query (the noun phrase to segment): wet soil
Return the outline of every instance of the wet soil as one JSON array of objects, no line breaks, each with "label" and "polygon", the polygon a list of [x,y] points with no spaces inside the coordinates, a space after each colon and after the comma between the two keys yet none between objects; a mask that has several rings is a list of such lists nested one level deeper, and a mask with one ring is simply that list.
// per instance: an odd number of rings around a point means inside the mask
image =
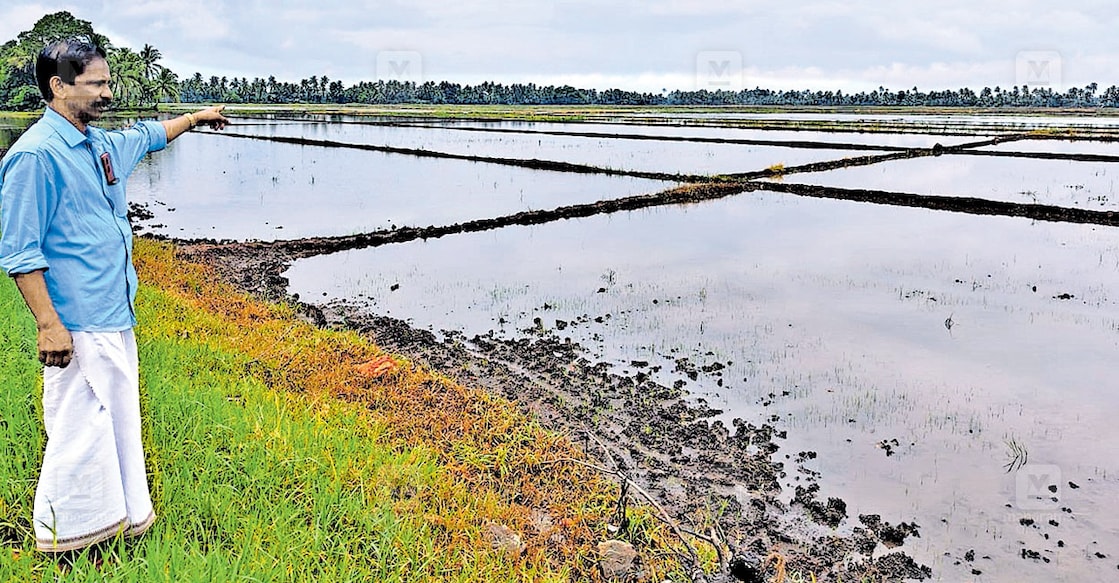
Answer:
[{"label": "wet soil", "polygon": [[[594,361],[583,347],[560,336],[560,326],[540,320],[513,338],[499,337],[492,331],[471,337],[445,330],[440,336],[374,312],[359,302],[338,300],[317,307],[288,294],[284,270],[296,257],[327,252],[308,239],[298,246],[180,242],[179,255],[209,265],[219,277],[260,298],[291,303],[304,318],[319,326],[351,329],[367,335],[385,349],[398,353],[468,385],[485,388],[516,402],[548,428],[568,434],[599,465],[615,469],[649,493],[684,529],[717,535],[729,552],[721,571],[705,581],[760,581],[772,574],[763,558],[776,551],[786,557],[790,569],[816,575],[819,581],[854,580],[896,581],[928,578],[932,572],[897,549],[908,536],[919,536],[917,525],[888,525],[876,517],[864,519],[851,535],[841,535],[834,529],[848,518],[844,501],[821,495],[813,473],[801,465],[816,452],[803,452],[776,462],[787,433],[774,423],[753,424],[736,418],[730,427],[712,418],[720,413],[700,399],[689,399],[685,380],[668,387],[653,380],[658,368],[634,361],[625,373],[606,363]],[[682,357],[674,365],[686,378],[721,375],[721,362],[699,367]],[[801,479],[790,504],[782,502],[780,481],[792,471]]]}]

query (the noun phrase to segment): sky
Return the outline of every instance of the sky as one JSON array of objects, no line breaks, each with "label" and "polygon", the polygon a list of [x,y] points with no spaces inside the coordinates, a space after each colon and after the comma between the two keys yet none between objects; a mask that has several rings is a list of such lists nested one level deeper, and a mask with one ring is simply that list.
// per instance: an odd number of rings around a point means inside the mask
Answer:
[{"label": "sky", "polygon": [[6,0],[0,11],[0,42],[13,39],[43,15],[64,9],[89,22],[117,46],[153,45],[164,54],[163,64],[185,78],[199,71],[203,76],[256,77],[293,81],[316,75],[350,84],[379,79],[426,81],[529,83],[645,91],[749,88],[866,91],[878,88],[934,90],[1024,85],[1062,90],[1095,82],[1102,88],[1119,83],[1119,9],[1105,1],[976,0],[917,3],[882,0],[824,1],[684,0],[313,0],[85,0],[79,3]]}]

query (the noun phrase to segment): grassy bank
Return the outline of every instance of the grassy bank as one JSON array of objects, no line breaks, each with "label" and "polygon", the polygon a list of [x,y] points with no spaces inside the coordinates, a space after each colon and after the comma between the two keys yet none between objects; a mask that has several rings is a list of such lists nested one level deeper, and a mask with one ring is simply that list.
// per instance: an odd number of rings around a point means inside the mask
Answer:
[{"label": "grassy bank", "polygon": [[[101,568],[82,556],[63,581],[597,581],[595,547],[607,534],[617,495],[616,485],[571,460],[582,457],[565,438],[546,432],[506,402],[452,382],[396,357],[376,371],[363,364],[385,356],[377,347],[355,334],[319,330],[299,321],[287,307],[261,304],[212,282],[200,267],[177,261],[170,246],[138,240],[136,258],[141,277],[138,338],[149,475],[159,521],[142,540],[108,543]],[[53,561],[32,550],[31,507],[42,447],[39,368],[34,358],[34,325],[10,280],[0,280],[0,317],[10,323],[0,331],[0,424],[5,430],[0,461],[0,581],[55,580],[61,573]],[[645,508],[629,505],[629,527],[616,537],[632,541],[641,554],[644,580],[663,581],[679,568],[664,529]],[[516,533],[517,538],[494,545],[500,531]]]}]

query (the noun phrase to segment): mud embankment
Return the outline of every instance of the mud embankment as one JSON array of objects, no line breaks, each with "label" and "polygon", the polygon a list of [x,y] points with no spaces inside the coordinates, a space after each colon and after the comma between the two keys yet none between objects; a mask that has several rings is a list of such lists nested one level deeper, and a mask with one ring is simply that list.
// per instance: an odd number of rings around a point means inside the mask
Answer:
[{"label": "mud embankment", "polygon": [[1119,156],[1102,154],[1074,153],[1046,152],[1004,151],[978,150],[962,150],[957,154],[979,156],[1021,158],[1091,162],[1119,162]]},{"label": "mud embankment", "polygon": [[[541,210],[519,212],[509,215],[438,226],[406,227],[350,235],[261,242],[236,243],[237,246],[259,250],[268,249],[292,258],[300,258],[342,251],[424,239],[431,239],[456,234],[491,230],[510,226],[543,224],[560,220],[586,217],[658,206],[693,203],[725,197],[753,189],[755,185],[726,182],[716,183],[688,184],[652,194],[632,196]],[[230,242],[192,240],[188,242],[222,246]]]},{"label": "mud embankment", "polygon": [[934,195],[921,195],[875,190],[854,189],[776,182],[767,182],[758,189],[816,198],[825,198],[895,206],[901,206],[979,215],[1017,217],[1043,221],[1119,226],[1119,213],[1112,211],[1098,211],[1073,207],[1020,203],[965,197]]},{"label": "mud embankment", "polygon": [[[200,252],[220,255],[225,246],[268,253],[270,257],[281,257],[287,262],[300,258],[355,249],[517,226],[537,225],[565,219],[573,219],[660,206],[696,203],[759,190],[817,198],[825,198],[980,215],[1018,217],[1036,220],[1118,226],[1119,216],[1116,212],[1030,203],[1019,203],[959,196],[925,195],[876,190],[852,189],[804,184],[785,183],[778,180],[759,182],[761,178],[779,178],[784,175],[822,171],[873,164],[891,160],[956,153],[976,147],[1020,139],[1021,135],[1001,137],[957,146],[907,150],[881,155],[848,158],[781,169],[768,169],[687,184],[655,193],[518,213],[445,225],[397,228],[349,235],[241,243],[211,240],[184,241]],[[133,217],[144,217],[147,209],[133,206]]]},{"label": "mud embankment", "polygon": [[262,141],[331,148],[343,148],[433,158],[496,164],[538,170],[631,177],[678,182],[691,182],[704,181],[706,177],[699,175],[693,175],[616,169],[548,160],[478,156],[409,148],[319,140],[295,137],[273,136],[264,136],[226,132],[213,132],[203,134]]},{"label": "mud embankment", "polygon": [[373,125],[408,128],[521,135],[546,135],[551,136],[608,139],[737,145],[771,146],[804,149],[819,149],[869,151],[893,151],[904,150],[904,147],[861,143],[833,142],[826,142],[807,140],[773,140],[687,136],[658,135],[627,133],[586,132],[513,128],[495,128],[399,122],[342,121],[333,123],[363,125]]},{"label": "mud embankment", "polygon": [[[699,582],[768,581],[767,555],[780,553],[789,568],[824,579],[892,581],[929,577],[930,571],[907,557],[892,530],[855,527],[852,536],[839,536],[834,529],[843,521],[854,523],[841,499],[821,497],[813,472],[800,465],[816,453],[783,451],[784,432],[773,418],[759,425],[736,419],[729,427],[711,418],[721,412],[688,397],[685,379],[668,386],[654,380],[662,366],[633,361],[628,373],[592,359],[584,348],[558,335],[559,324],[540,320],[511,339],[491,331],[471,337],[445,330],[441,337],[385,316],[360,303],[340,300],[318,307],[288,296],[283,272],[292,256],[280,248],[240,244],[214,245],[196,244],[179,247],[181,256],[210,265],[219,276],[260,297],[290,302],[304,317],[320,326],[349,328],[367,335],[387,350],[407,356],[465,384],[486,388],[518,403],[550,428],[568,434],[597,465],[615,469],[654,498],[680,527],[714,541],[722,551],[722,571]],[[687,379],[720,378],[728,363],[698,363],[679,357],[672,366]],[[780,482],[792,474],[800,485],[791,503],[782,502]],[[325,253],[308,240],[300,254]],[[585,314],[584,319],[609,318],[610,314]],[[905,536],[918,535],[916,525]]]}]

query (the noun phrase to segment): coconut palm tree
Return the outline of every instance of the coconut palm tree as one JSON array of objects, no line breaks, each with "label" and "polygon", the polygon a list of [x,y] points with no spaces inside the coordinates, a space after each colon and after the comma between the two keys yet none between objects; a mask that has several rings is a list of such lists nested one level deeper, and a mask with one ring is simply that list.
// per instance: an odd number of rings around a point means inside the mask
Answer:
[{"label": "coconut palm tree", "polygon": [[113,50],[109,55],[109,64],[113,79],[114,100],[122,107],[134,107],[154,101],[145,83],[144,70],[144,63],[140,56],[127,47]]},{"label": "coconut palm tree", "polygon": [[143,63],[144,76],[147,80],[152,81],[160,74],[160,70],[164,68],[157,63],[162,57],[159,50],[149,44],[145,44],[141,50],[139,56]]},{"label": "coconut palm tree", "polygon": [[156,101],[171,100],[175,102],[180,102],[180,86],[178,76],[171,70],[160,66],[160,71],[158,75],[152,82],[152,88]]}]

